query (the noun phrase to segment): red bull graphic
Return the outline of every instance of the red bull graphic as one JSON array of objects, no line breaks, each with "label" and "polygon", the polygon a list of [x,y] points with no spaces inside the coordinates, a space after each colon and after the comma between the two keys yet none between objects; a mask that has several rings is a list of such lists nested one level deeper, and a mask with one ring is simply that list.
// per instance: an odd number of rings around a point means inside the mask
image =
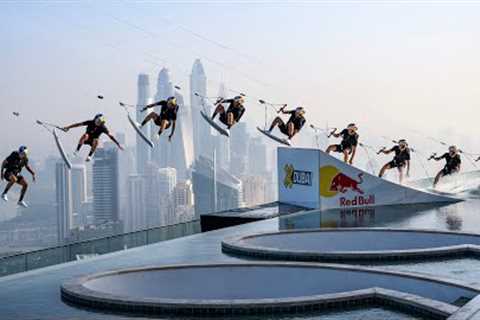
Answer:
[{"label": "red bull graphic", "polygon": [[363,181],[363,173],[359,173],[358,176],[358,181],[353,179],[346,175],[340,172],[333,178],[333,179],[331,183],[330,190],[331,191],[337,191],[343,193],[347,192],[349,189],[357,192],[360,194],[364,194],[364,193],[359,187],[359,186]]},{"label": "red bull graphic", "polygon": [[356,179],[342,172],[332,165],[328,165],[320,168],[320,195],[325,198],[329,198],[334,197],[340,193],[343,194],[347,194],[351,192],[358,194],[353,197],[349,197],[343,196],[338,199],[338,206],[343,208],[347,207],[366,206],[375,205],[375,195],[370,195],[366,196],[361,186],[364,181],[363,178],[363,173],[359,173]]}]

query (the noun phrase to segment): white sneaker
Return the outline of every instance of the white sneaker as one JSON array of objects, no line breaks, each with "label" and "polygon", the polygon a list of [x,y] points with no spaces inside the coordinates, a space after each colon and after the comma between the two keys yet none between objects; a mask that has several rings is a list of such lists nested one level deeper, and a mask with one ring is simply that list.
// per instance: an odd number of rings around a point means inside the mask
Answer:
[{"label": "white sneaker", "polygon": [[2,199],[6,202],[8,202],[8,198],[7,194],[2,194]]},{"label": "white sneaker", "polygon": [[23,201],[19,201],[17,204],[22,207],[27,208],[28,208],[28,206],[26,202],[22,200]]},{"label": "white sneaker", "polygon": [[89,156],[86,158],[86,162],[90,162],[92,158],[93,157]]}]

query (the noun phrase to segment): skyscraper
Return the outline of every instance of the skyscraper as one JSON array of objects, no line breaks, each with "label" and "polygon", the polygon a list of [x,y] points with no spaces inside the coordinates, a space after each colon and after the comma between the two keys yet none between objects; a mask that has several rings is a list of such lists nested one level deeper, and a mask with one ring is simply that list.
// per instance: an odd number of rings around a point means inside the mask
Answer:
[{"label": "skyscraper", "polygon": [[117,222],[119,218],[120,205],[119,200],[119,165],[118,152],[116,148],[101,148],[96,150],[93,166],[93,203],[95,224],[102,224],[108,222]]},{"label": "skyscraper", "polygon": [[175,168],[166,168],[162,168],[158,170],[159,184],[159,196],[161,201],[160,206],[160,211],[163,218],[163,224],[173,224],[177,222],[175,218],[174,203],[174,189],[177,183],[177,176]]},{"label": "skyscraper", "polygon": [[245,122],[239,122],[232,128],[231,133],[231,146],[230,150],[231,158],[231,164],[230,169],[232,174],[236,176],[240,176],[245,175],[247,170],[248,150],[248,146],[250,138],[247,130],[247,126]]},{"label": "skyscraper", "polygon": [[146,200],[148,196],[146,186],[146,181],[143,176],[135,175],[131,175],[128,179],[128,208],[125,219],[125,227],[127,232],[129,232],[145,228],[147,224],[146,211]]},{"label": "skyscraper", "polygon": [[72,200],[72,205],[73,213],[78,214],[81,212],[82,204],[87,201],[87,177],[86,166],[81,164],[74,164],[71,170],[71,178]]},{"label": "skyscraper", "polygon": [[266,201],[266,184],[267,182],[265,177],[256,175],[251,175],[247,176],[243,176],[241,179],[243,188],[244,203],[245,201],[246,206],[253,206],[265,203]]},{"label": "skyscraper", "polygon": [[63,161],[58,161],[55,167],[56,193],[57,215],[57,239],[59,244],[62,244],[68,237],[73,225],[72,195],[71,172],[66,166]]},{"label": "skyscraper", "polygon": [[195,196],[195,215],[198,219],[201,214],[205,214],[217,211],[221,211],[241,207],[243,203],[243,193],[241,181],[226,170],[217,167],[214,161],[201,156],[195,161],[192,172],[194,196]]},{"label": "skyscraper", "polygon": [[[228,169],[230,164],[230,139],[225,137],[221,135],[217,132],[215,132],[214,139],[216,153],[217,161],[218,166],[225,169]],[[219,89],[218,97],[227,98],[227,90],[225,84],[221,83]]]},{"label": "skyscraper", "polygon": [[[153,125],[151,134],[152,140],[155,141],[156,146],[152,152],[152,160],[160,167],[165,167],[168,165],[169,157],[171,153],[171,143],[168,142],[169,129],[165,131],[159,139],[158,135],[159,127]],[[166,99],[174,94],[174,89],[171,80],[170,74],[168,68],[162,68],[158,76],[157,86],[157,90],[154,98],[155,102]],[[154,112],[159,113],[160,109],[153,109]]]},{"label": "skyscraper", "polygon": [[[138,77],[137,86],[138,91],[137,98],[137,105],[136,118],[137,122],[141,123],[145,116],[145,113],[140,112],[143,106],[149,103],[150,97],[149,79],[148,75],[144,74],[140,74]],[[136,157],[137,159],[136,164],[138,174],[143,174],[145,171],[145,166],[147,162],[151,160],[151,149],[137,134],[136,139]],[[151,124],[149,123],[142,128],[143,133],[147,136],[151,136],[150,129]]]},{"label": "skyscraper", "polygon": [[195,92],[202,96],[207,96],[207,81],[205,72],[202,64],[200,60],[196,59],[193,65],[190,77],[190,99],[192,112],[193,132],[195,157],[203,156],[206,157],[211,157],[213,145],[211,129],[210,125],[201,117],[200,110],[204,110],[207,114],[211,114],[212,110],[210,103],[195,95]]},{"label": "skyscraper", "polygon": [[251,155],[248,159],[248,175],[264,175],[268,171],[267,164],[267,147],[262,137],[256,137],[251,139],[250,139],[248,147],[248,154]]},{"label": "skyscraper", "polygon": [[185,180],[187,181],[178,182],[174,190],[174,201],[175,215],[178,222],[191,221],[194,216],[194,209],[193,207],[194,203],[193,186],[191,180]]}]

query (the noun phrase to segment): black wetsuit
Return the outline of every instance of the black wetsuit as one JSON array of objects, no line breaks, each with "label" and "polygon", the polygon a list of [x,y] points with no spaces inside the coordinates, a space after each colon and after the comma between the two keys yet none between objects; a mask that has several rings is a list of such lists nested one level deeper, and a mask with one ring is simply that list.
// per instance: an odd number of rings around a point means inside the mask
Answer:
[{"label": "black wetsuit", "polygon": [[406,162],[410,160],[410,152],[409,148],[404,148],[406,149],[401,150],[399,146],[395,146],[389,150],[391,151],[389,152],[395,152],[395,155],[392,161],[391,161],[387,164],[392,168],[401,168],[405,166]]},{"label": "black wetsuit", "polygon": [[177,117],[177,114],[179,107],[178,105],[175,105],[175,107],[170,107],[169,108],[168,103],[165,99],[155,104],[161,106],[160,114],[154,119],[154,123],[158,126],[161,126],[161,121],[165,120],[169,121],[166,127],[167,128],[171,127],[172,121],[176,121]]},{"label": "black wetsuit", "polygon": [[449,153],[445,153],[439,158],[437,159],[444,159],[446,160],[446,164],[444,168],[442,170],[443,175],[449,175],[458,171],[458,169],[461,163],[461,158],[459,154],[456,154],[452,157]]},{"label": "black wetsuit", "polygon": [[20,157],[20,153],[18,151],[14,151],[5,159],[7,164],[3,167],[5,168],[4,177],[7,180],[9,180],[11,175],[14,175],[18,180],[19,181],[24,179],[22,175],[20,174],[23,168],[27,165],[28,165],[28,158],[22,158]]},{"label": "black wetsuit", "polygon": [[282,133],[286,135],[289,135],[288,129],[288,125],[293,122],[294,128],[297,132],[304,126],[304,125],[306,121],[304,117],[302,116],[298,116],[297,117],[295,109],[291,111],[287,111],[283,112],[286,114],[290,114],[291,115],[289,119],[286,124],[284,123],[279,124],[279,128]]},{"label": "black wetsuit", "polygon": [[228,100],[224,100],[220,103],[229,103],[229,105],[225,113],[220,114],[220,121],[226,125],[228,125],[227,116],[228,113],[233,113],[234,120],[235,122],[239,122],[245,111],[244,105],[240,104],[236,104],[235,100],[233,99],[226,99]]},{"label": "black wetsuit", "polygon": [[98,139],[103,133],[108,134],[109,134],[109,130],[107,128],[103,123],[99,126],[95,125],[95,120],[89,120],[84,122],[83,121],[82,125],[86,126],[86,132],[88,135],[88,140],[84,142],[86,143],[84,144],[91,145],[92,145],[94,140]]},{"label": "black wetsuit", "polygon": [[349,133],[348,129],[345,129],[340,132],[340,134],[342,137],[342,141],[340,144],[336,145],[336,150],[334,150],[338,152],[342,152],[345,150],[349,150],[350,153],[355,145],[355,148],[358,144],[358,137],[359,137],[357,133],[352,134],[354,135],[349,134]]}]

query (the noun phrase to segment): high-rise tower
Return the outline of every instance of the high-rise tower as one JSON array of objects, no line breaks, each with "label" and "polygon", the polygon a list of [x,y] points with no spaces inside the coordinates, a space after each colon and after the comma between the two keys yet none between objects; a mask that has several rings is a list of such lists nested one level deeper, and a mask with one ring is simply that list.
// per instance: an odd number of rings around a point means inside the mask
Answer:
[{"label": "high-rise tower", "polygon": [[[137,100],[138,108],[137,106],[136,116],[137,122],[141,123],[145,116],[145,113],[142,113],[141,110],[143,106],[149,103],[150,99],[149,77],[145,74],[139,74],[137,84],[138,93]],[[137,172],[140,174],[144,174],[146,164],[150,161],[151,157],[151,149],[137,134],[136,139],[136,157],[137,159],[136,164]],[[151,124],[149,123],[142,128],[143,133],[147,136],[150,136]]]}]

